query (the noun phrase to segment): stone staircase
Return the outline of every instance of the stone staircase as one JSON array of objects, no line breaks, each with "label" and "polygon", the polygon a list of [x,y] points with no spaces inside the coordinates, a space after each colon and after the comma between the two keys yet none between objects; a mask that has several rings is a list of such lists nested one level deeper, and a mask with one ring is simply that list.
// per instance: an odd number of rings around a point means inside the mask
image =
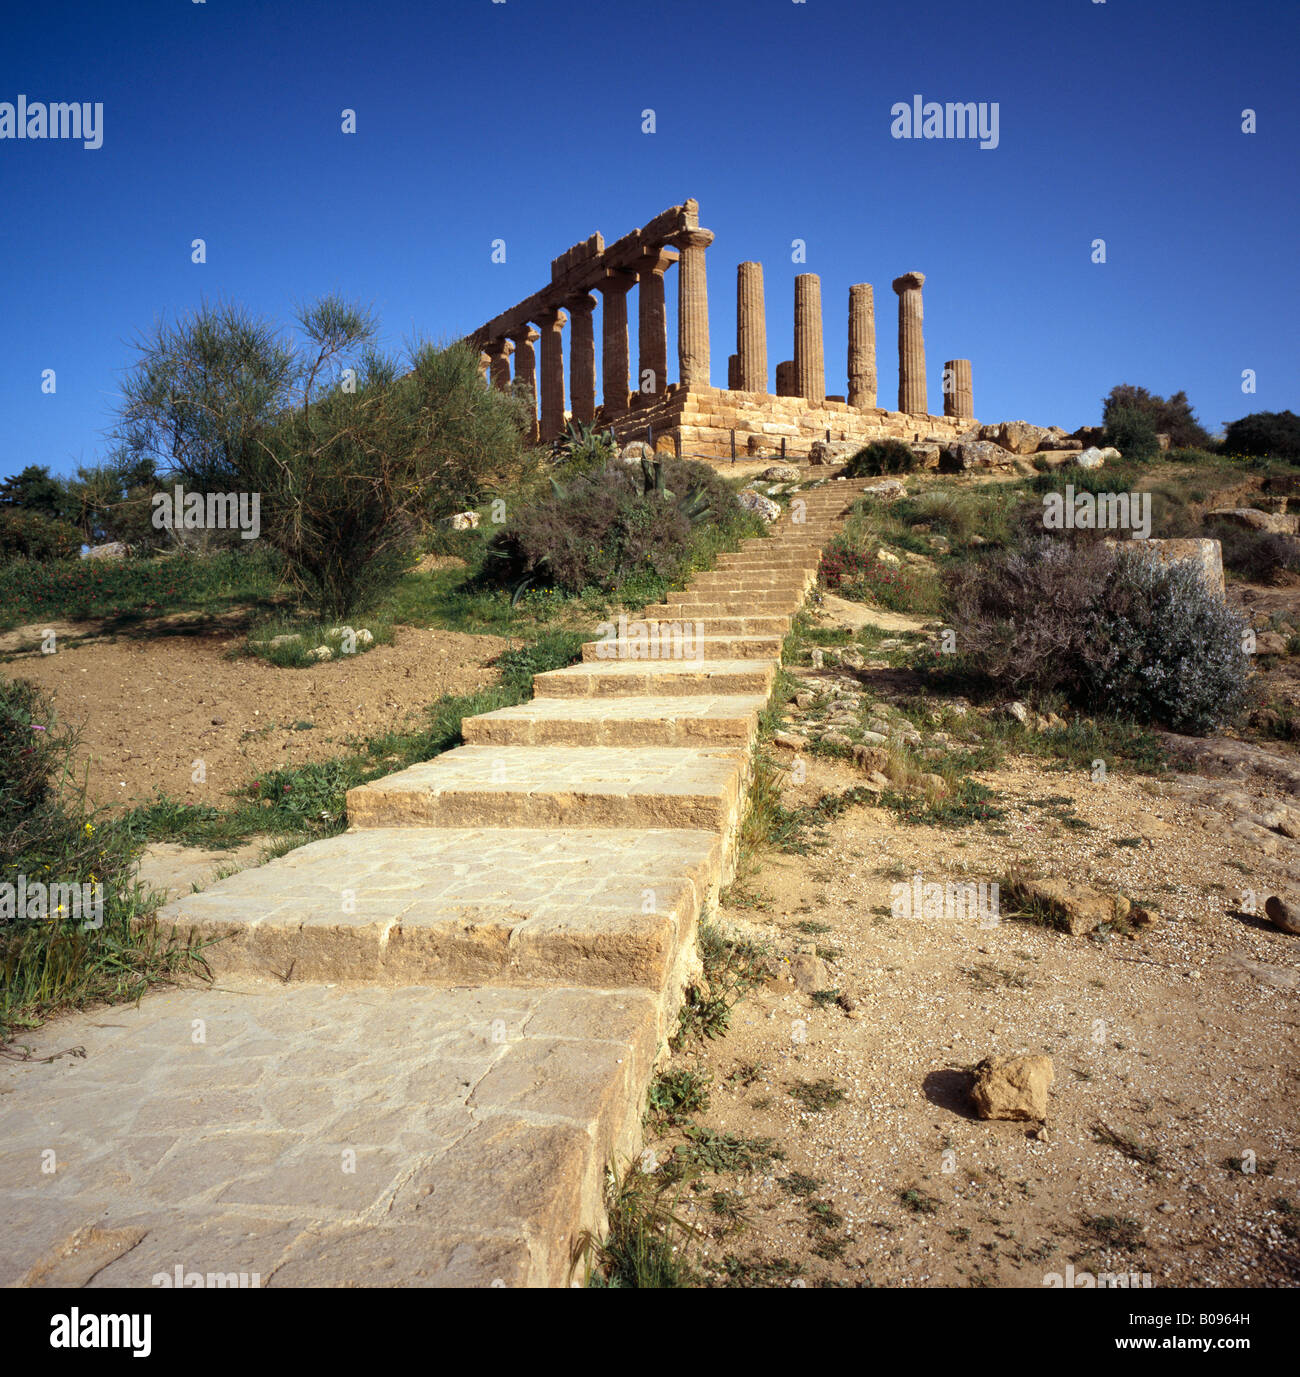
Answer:
[{"label": "stone staircase", "polygon": [[[697,965],[696,923],[731,874],[753,743],[791,621],[814,581],[821,548],[864,481],[834,480],[803,495],[802,520],[783,520],[624,628],[625,635],[584,647],[582,663],[537,676],[532,701],[464,721],[462,746],[348,793],[349,830],[169,904],[159,919],[215,940],[207,950],[217,987],[152,995],[136,1010],[63,1021],[56,1038],[86,1045],[86,1059],[6,1068],[0,1125],[17,1144],[61,1148],[68,1170],[48,1181],[0,1179],[15,1224],[1,1285],[52,1257],[94,1253],[66,1246],[68,1229],[89,1223],[134,1242],[85,1279],[96,1285],[138,1285],[179,1263],[206,1272],[252,1271],[278,1285],[565,1285],[576,1234],[602,1226],[604,1168],[637,1152],[645,1089]],[[69,1134],[51,1138],[49,1104]],[[77,1109],[59,1118],[61,1096]]]}]

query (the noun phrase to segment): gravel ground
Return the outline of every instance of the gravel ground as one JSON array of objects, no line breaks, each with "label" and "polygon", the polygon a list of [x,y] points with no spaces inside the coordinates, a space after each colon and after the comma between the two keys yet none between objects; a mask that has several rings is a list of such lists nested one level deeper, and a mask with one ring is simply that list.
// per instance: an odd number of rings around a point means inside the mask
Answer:
[{"label": "gravel ground", "polygon": [[[773,1139],[786,1158],[763,1173],[702,1179],[684,1196],[684,1215],[704,1231],[690,1251],[705,1270],[721,1266],[745,1284],[1040,1286],[1066,1269],[1132,1274],[1153,1286],[1284,1286],[1300,1281],[1300,1175],[1296,990],[1300,982],[1300,941],[1241,911],[1243,890],[1270,891],[1289,858],[1264,856],[1205,807],[1210,781],[1109,776],[1105,784],[1022,760],[984,776],[1006,818],[954,829],[902,825],[881,808],[855,807],[834,822],[826,849],[806,856],[766,855],[719,915],[724,926],[766,943],[776,955],[773,978],[734,1009],[730,1035],[674,1060],[712,1074],[712,1105],[697,1121],[717,1130]],[[1037,870],[1150,901],[1162,916],[1140,935],[1096,941],[1006,918],[987,928],[974,918],[892,917],[890,886],[918,872],[928,881],[991,880],[1031,858]],[[968,1106],[969,1068],[985,1056],[1019,1052],[1050,1054],[1056,1073],[1047,1128],[976,1120]],[[839,990],[852,1011],[796,990],[786,960],[821,948],[828,989]],[[862,782],[853,768],[815,758],[794,803]],[[825,1081],[846,1092],[843,1102],[809,1113],[790,1095],[791,1086]],[[712,1190],[743,1192],[747,1223],[730,1227],[710,1208]],[[809,1200],[830,1206],[843,1222],[830,1229],[814,1222]],[[1068,796],[1073,809],[1027,802]],[[1066,827],[1052,807],[1088,823]],[[803,1196],[798,1174],[822,1183]]]}]

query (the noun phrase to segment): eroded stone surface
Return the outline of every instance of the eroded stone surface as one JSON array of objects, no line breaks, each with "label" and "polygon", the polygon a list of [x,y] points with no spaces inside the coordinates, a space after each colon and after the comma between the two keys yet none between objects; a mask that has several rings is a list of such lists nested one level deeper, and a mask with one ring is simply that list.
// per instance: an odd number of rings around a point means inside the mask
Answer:
[{"label": "eroded stone surface", "polygon": [[30,1039],[35,1058],[78,1045],[85,1055],[0,1065],[0,1185],[7,1215],[0,1284],[148,1286],[157,1273],[259,1274],[261,1284],[419,1285],[563,1284],[574,1227],[598,1222],[603,1161],[631,1149],[657,1038],[657,992],[556,989],[360,989],[245,981],[223,989],[175,990],[130,1006],[69,1017]]}]

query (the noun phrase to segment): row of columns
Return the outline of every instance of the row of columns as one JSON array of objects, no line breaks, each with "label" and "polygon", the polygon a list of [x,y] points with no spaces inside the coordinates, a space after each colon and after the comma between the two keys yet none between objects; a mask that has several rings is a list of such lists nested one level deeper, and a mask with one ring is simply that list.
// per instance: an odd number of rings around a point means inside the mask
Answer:
[{"label": "row of columns", "polygon": [[[820,281],[816,274],[801,274],[795,277],[794,320],[794,359],[777,363],[776,395],[801,397],[816,405],[826,400]],[[740,391],[765,392],[767,384],[766,340],[762,265],[747,261],[738,266],[737,293],[737,351],[729,368],[728,387]],[[928,415],[922,300],[923,273],[909,272],[891,284],[899,297],[899,412]],[[848,404],[868,410],[877,406],[877,371],[873,286],[864,283],[850,286],[848,333]],[[969,418],[974,415],[970,360],[948,360],[944,366],[944,415]]]},{"label": "row of columns", "polygon": [[[665,271],[676,261],[678,268],[678,356],[680,385],[687,390],[710,386],[710,350],[705,252],[715,237],[706,229],[687,229],[670,238],[676,252],[664,245],[649,245],[631,267],[610,268],[595,288],[603,298],[601,356],[603,403],[606,418],[626,411],[635,399],[663,394],[667,371]],[[596,416],[595,297],[586,292],[540,314],[535,323],[485,346],[491,384],[508,391],[511,380],[509,358],[515,355],[514,381],[528,386],[540,401],[540,423],[534,422],[533,440],[549,441],[564,431],[565,393],[562,330],[570,320],[570,409],[575,420],[590,425]],[[820,278],[807,272],[795,278],[794,359],[776,364],[776,395],[801,397],[818,406],[826,399]],[[739,264],[737,279],[737,352],[728,359],[728,388],[749,392],[766,392],[768,371],[762,264],[750,261]],[[899,299],[899,412],[928,414],[923,330],[922,273],[909,272],[892,282]],[[878,404],[873,287],[866,283],[849,287],[848,404],[869,410]],[[970,360],[950,360],[944,364],[944,415],[960,417],[974,416]],[[638,285],[638,379],[630,390],[627,293]],[[538,387],[534,344],[541,339],[541,379]]]},{"label": "row of columns", "polygon": [[[708,311],[704,251],[714,237],[708,230],[688,230],[673,239],[680,253],[664,245],[649,245],[629,268],[607,268],[605,278],[594,287],[602,296],[601,374],[604,411],[607,417],[627,410],[636,395],[650,397],[664,392],[668,369],[665,273],[673,263],[679,263],[679,363],[682,386],[708,386],[709,369]],[[540,404],[540,422],[534,421],[532,440],[548,441],[564,431],[565,390],[562,330],[570,323],[569,408],[574,419],[589,425],[596,416],[596,356],[594,332],[595,296],[583,292],[540,314],[534,323],[502,339],[489,341],[485,347],[488,374],[493,385],[507,391],[511,384],[509,356],[515,354],[515,382],[528,385]],[[629,383],[630,358],[627,296],[633,285],[638,287],[638,376],[634,390]],[[540,386],[533,344],[540,339]]]}]

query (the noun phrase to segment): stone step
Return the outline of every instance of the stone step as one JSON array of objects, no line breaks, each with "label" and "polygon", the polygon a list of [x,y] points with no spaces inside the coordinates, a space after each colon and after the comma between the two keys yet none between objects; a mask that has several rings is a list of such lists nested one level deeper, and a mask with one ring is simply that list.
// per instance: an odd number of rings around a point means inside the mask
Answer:
[{"label": "stone step", "polygon": [[645,695],[769,695],[776,671],[772,661],[731,661],[707,662],[663,661],[655,662],[616,661],[583,663],[539,674],[534,679],[534,698]]},{"label": "stone step", "polygon": [[[705,635],[774,635],[782,637],[791,629],[792,617],[788,615],[724,615],[701,618],[694,621],[682,617],[679,609],[666,604],[660,604],[645,608],[640,616],[649,625],[669,628],[682,626],[683,622],[702,626]],[[660,634],[673,634],[669,631]]]},{"label": "stone step", "polygon": [[781,607],[796,605],[801,601],[805,591],[802,587],[788,588],[784,587],[743,589],[725,583],[716,585],[670,592],[665,596],[669,606],[706,600],[717,601],[736,601],[753,608],[764,608],[774,605]]},{"label": "stone step", "polygon": [[688,637],[664,637],[658,644],[632,639],[589,642],[582,645],[583,662],[604,662],[634,660],[645,662],[667,659],[695,660],[780,658],[783,639],[782,635],[730,635],[704,634],[697,636],[692,632]]},{"label": "stone step", "polygon": [[767,566],[762,568],[725,568],[713,570],[697,575],[690,582],[690,589],[724,586],[732,588],[761,590],[790,588],[805,589],[815,577],[815,571],[805,567],[794,567],[777,569]]},{"label": "stone step", "polygon": [[[0,1285],[148,1289],[176,1270],[252,1277],[258,1287],[567,1287],[572,1247],[584,1230],[602,1230],[605,1171],[638,1151],[645,1092],[662,1036],[659,992],[643,988],[514,987],[365,989],[354,985],[292,984],[243,977],[211,987],[166,990],[125,1005],[69,1015],[22,1036],[36,1056],[0,1062],[5,1138],[0,1170],[5,1222]],[[61,1170],[45,1176],[30,1166],[52,1150]]]},{"label": "stone step", "polygon": [[771,547],[766,551],[743,552],[720,557],[716,566],[702,573],[715,573],[723,570],[740,568],[755,571],[764,569],[775,574],[788,573],[801,562],[808,563],[823,546],[813,543],[808,545]]},{"label": "stone step", "polygon": [[634,696],[622,698],[541,698],[464,720],[461,731],[467,744],[514,745],[641,745],[674,746],[726,745],[748,750],[756,735],[758,716],[767,700],[759,694],[711,696],[700,694],[692,696]]},{"label": "stone step", "polygon": [[742,794],[747,759],[741,750],[720,748],[513,746],[466,745],[347,792],[349,828],[523,827],[652,827],[714,830],[730,836]]},{"label": "stone step", "polygon": [[563,985],[670,990],[684,984],[701,906],[712,899],[723,864],[721,835],[713,830],[560,826],[556,828],[364,828],[307,845],[259,867],[247,868],[210,889],[175,900],[160,911],[157,923],[200,936],[213,974],[250,974],[292,981],[345,981],[399,985],[529,984],[550,980]]},{"label": "stone step", "polygon": [[792,616],[803,603],[803,595],[791,596],[783,602],[762,602],[756,601],[743,594],[726,597],[698,593],[700,598],[711,597],[710,601],[672,604],[659,608],[646,610],[657,617],[679,618],[708,621],[718,617],[731,617],[743,615],[748,611],[756,611],[763,615]]}]

